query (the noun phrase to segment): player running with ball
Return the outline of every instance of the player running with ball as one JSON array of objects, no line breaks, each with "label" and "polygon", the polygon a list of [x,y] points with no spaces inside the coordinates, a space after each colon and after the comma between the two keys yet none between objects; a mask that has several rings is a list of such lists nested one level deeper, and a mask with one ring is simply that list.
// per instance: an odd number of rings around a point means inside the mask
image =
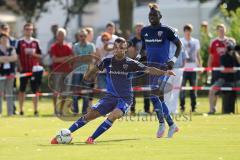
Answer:
[{"label": "player running with ball", "polygon": [[[148,17],[150,25],[143,28],[141,32],[142,46],[141,56],[146,52],[148,66],[154,66],[158,68],[165,66],[168,70],[172,70],[173,66],[177,59],[181,50],[181,43],[177,35],[173,29],[167,26],[160,23],[162,16],[157,4],[153,3],[149,4],[150,11]],[[156,96],[149,96],[154,106],[159,122],[159,128],[157,134],[157,138],[161,138],[164,134],[165,128],[164,117],[167,122],[169,126],[168,137],[171,138],[174,133],[178,131],[178,127],[174,123],[170,115],[167,107],[164,101],[164,90],[167,81],[169,77],[165,75],[163,76],[150,76],[150,85],[153,86],[159,85],[162,90],[162,93],[160,97]],[[176,51],[174,56],[171,60],[169,57],[169,52],[170,42],[173,42],[176,46]]]},{"label": "player running with ball", "polygon": [[[114,55],[112,56],[103,58],[97,65],[87,72],[84,76],[84,81],[89,81],[93,79],[98,71],[103,71],[101,70],[106,69],[107,77],[107,91],[106,96],[99,100],[99,101],[96,105],[92,107],[88,113],[83,116],[72,125],[69,129],[71,133],[75,132],[78,129],[82,127],[91,121],[101,116],[103,116],[109,113],[106,120],[102,123],[92,135],[87,139],[86,143],[90,144],[94,144],[94,140],[110,128],[114,122],[116,120],[122,117],[127,112],[131,105],[133,100],[132,85],[130,76],[131,72],[143,72],[147,73],[151,75],[158,75],[156,76],[165,75],[170,76],[175,74],[171,70],[163,71],[154,67],[147,67],[141,63],[127,57],[126,58],[127,45],[126,39],[120,37],[115,40],[113,49]],[[59,144],[56,137],[51,140],[51,144]]]}]

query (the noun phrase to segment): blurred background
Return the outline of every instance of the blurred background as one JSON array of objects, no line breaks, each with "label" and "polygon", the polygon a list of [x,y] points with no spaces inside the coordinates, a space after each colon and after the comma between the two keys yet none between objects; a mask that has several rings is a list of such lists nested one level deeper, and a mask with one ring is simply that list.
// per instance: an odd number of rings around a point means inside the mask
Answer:
[{"label": "blurred background", "polygon": [[[162,22],[180,30],[179,35],[182,36],[182,28],[185,23],[190,23],[194,26],[193,37],[200,38],[200,25],[203,20],[209,22],[210,24],[216,21],[223,21],[226,23],[231,24],[231,16],[225,12],[230,11],[236,11],[240,4],[239,0],[150,0],[152,1],[146,0],[33,0],[0,0],[0,22],[10,24],[13,37],[21,37],[22,27],[26,21],[34,23],[36,26],[36,37],[40,40],[43,51],[46,51],[47,45],[47,41],[51,38],[50,29],[51,25],[56,24],[67,29],[69,39],[74,39],[74,35],[80,27],[87,26],[93,27],[95,31],[95,35],[98,35],[104,28],[106,23],[110,21],[115,22],[118,28],[122,31],[125,36],[133,30],[133,25],[138,22],[143,22],[144,24],[148,24],[148,8],[147,4],[150,2],[155,2],[159,4],[163,17]],[[234,35],[230,36],[240,39]]]}]

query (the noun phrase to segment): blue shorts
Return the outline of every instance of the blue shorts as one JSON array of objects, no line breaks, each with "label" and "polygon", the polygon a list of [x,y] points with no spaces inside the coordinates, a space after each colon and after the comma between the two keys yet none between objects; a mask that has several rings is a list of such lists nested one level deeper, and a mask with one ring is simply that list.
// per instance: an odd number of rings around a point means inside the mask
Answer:
[{"label": "blue shorts", "polygon": [[125,115],[127,113],[129,109],[132,104],[133,99],[132,97],[126,98],[121,98],[114,96],[110,94],[106,94],[106,96],[105,96],[101,99],[99,101],[96,105],[92,106],[92,109],[98,111],[101,115],[105,115],[111,112],[116,108],[120,109]]},{"label": "blue shorts", "polygon": [[169,78],[169,76],[168,76],[162,75],[164,76],[150,76],[149,81],[151,88],[152,89],[156,89],[158,88],[162,91],[164,91],[164,89],[166,85]]}]

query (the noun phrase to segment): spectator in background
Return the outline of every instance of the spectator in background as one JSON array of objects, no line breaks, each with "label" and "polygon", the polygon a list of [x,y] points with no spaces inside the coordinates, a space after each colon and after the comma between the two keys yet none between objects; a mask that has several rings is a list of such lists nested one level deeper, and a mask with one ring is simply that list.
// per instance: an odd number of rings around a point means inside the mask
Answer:
[{"label": "spectator in background", "polygon": [[[236,55],[235,53],[238,62],[238,66],[236,67],[240,67],[240,44],[236,45],[235,47]],[[238,69],[237,74],[237,86],[240,86],[240,72]],[[238,90],[238,95],[240,93]]]},{"label": "spectator in background", "polygon": [[[74,55],[77,56],[90,55],[94,55],[96,51],[95,46],[95,45],[87,40],[88,33],[86,29],[83,29],[79,31],[78,36],[79,42],[74,44],[73,49]],[[85,72],[87,71],[88,67],[88,65],[81,65],[76,69],[74,70],[73,77],[73,84],[72,82],[73,87],[76,86],[84,85],[85,84],[80,84],[81,81]],[[90,95],[84,95],[83,97],[82,95],[83,101],[82,114],[86,114],[87,112],[87,108],[90,106],[92,106],[92,96]],[[73,98],[73,111],[74,113],[78,113],[79,112],[78,105],[78,100],[79,96],[78,95],[74,95]],[[94,87],[92,85],[88,85],[85,87],[92,88]],[[78,90],[76,90],[77,93]],[[77,87],[75,88],[78,89]]]},{"label": "spectator in background", "polygon": [[[101,35],[101,40],[102,46],[98,48],[96,48],[96,55],[99,59],[103,59],[102,58],[107,56],[108,55],[112,53],[107,51],[105,46],[109,43],[110,43],[111,37],[111,35],[107,32],[103,32]],[[97,87],[101,89],[105,89],[106,87],[106,74],[104,70],[103,72],[99,73],[98,72],[97,81]]]},{"label": "spectator in background", "polygon": [[[104,47],[106,44],[106,42],[110,43],[114,43],[114,41],[115,41],[117,37],[114,33],[115,33],[115,24],[111,22],[110,22],[106,25],[106,29],[104,33],[97,37],[96,42],[96,54],[100,59],[106,56],[108,54],[106,53],[112,54],[112,52],[109,53],[109,52],[104,49]],[[106,35],[107,37],[105,40]],[[106,40],[108,41],[105,41]]]},{"label": "spectator in background", "polygon": [[[180,39],[182,43],[184,49],[188,56],[185,66],[187,68],[192,68],[201,67],[200,47],[200,45],[199,40],[192,37],[191,35],[193,28],[191,24],[186,24],[183,28],[184,33],[184,37]],[[186,86],[186,84],[189,80],[190,86],[196,86],[197,82],[197,73],[195,72],[184,71],[183,73],[183,77],[182,86]],[[195,112],[196,108],[196,92],[195,90],[191,90],[190,92],[191,104],[191,111],[194,112]],[[185,92],[183,89],[180,94],[180,101],[181,111],[184,112],[185,110]]]},{"label": "spectator in background", "polygon": [[56,42],[56,34],[58,30],[59,26],[57,24],[53,24],[51,27],[52,37],[48,42],[47,45],[47,52],[48,54],[50,50],[52,45]]},{"label": "spectator in background", "polygon": [[[14,48],[9,45],[9,38],[7,35],[2,33],[1,35],[0,33],[0,76],[14,76],[15,74],[15,63],[17,60],[17,56]],[[5,95],[7,103],[7,115],[10,116],[13,114],[14,114],[14,104],[13,95],[14,79],[10,78],[12,79],[6,79],[0,80],[0,117],[2,113],[2,97]]]},{"label": "spectator in background", "polygon": [[[7,35],[9,40],[9,43],[10,47],[14,48],[15,50],[16,46],[16,39],[14,37],[10,36],[10,26],[7,24],[5,23],[1,25],[0,28],[0,33],[3,34]],[[15,98],[16,92],[16,78],[14,78],[14,82],[13,95],[14,95],[13,102],[13,114],[16,114],[16,107],[14,102],[16,97]],[[15,66],[16,68],[16,65]]]},{"label": "spectator in background", "polygon": [[88,34],[87,35],[87,41],[89,42],[93,42],[94,36],[94,31],[92,27],[85,27],[85,31],[86,30]]},{"label": "spectator in background", "polygon": [[[229,38],[225,36],[226,30],[226,28],[224,24],[218,24],[216,28],[217,32],[217,37],[211,41],[209,48],[209,54],[208,63],[208,67],[219,67],[221,66],[220,61],[220,57],[225,54],[225,53],[227,49],[227,42],[229,39]],[[216,112],[217,96],[218,95],[212,94],[209,91],[209,97],[210,109],[209,114],[213,114]],[[211,84],[214,84],[220,77],[220,71],[212,71],[209,76],[211,76]]]},{"label": "spectator in background", "polygon": [[[106,56],[113,53],[106,50],[106,44],[108,43],[112,43],[112,45],[118,36],[115,35],[116,26],[115,25],[113,22],[110,22],[106,24],[105,32],[99,36],[97,37],[96,42],[96,56],[100,59],[101,59]],[[106,87],[106,73],[102,73],[104,72],[100,73],[99,72],[97,81],[98,85],[98,88],[102,88],[105,89]]]},{"label": "spectator in background", "polygon": [[[238,53],[238,52],[235,51],[235,47],[236,43],[234,39],[231,38],[230,37],[226,43],[227,48],[226,53],[221,56],[220,59],[220,66],[223,67],[229,68],[238,67],[240,63],[240,57]],[[229,71],[225,70],[227,71],[220,71],[220,75],[217,81],[216,80],[212,86],[213,87],[224,87],[222,86],[229,87],[236,87],[237,78],[237,72],[233,70]],[[209,95],[211,98],[216,95],[219,91],[215,90],[210,90],[209,93]],[[229,111],[231,107],[232,106],[227,105],[227,107],[223,106],[223,114],[224,112],[225,111]],[[231,94],[231,99],[226,100],[229,101],[233,100],[235,103],[236,94]],[[213,105],[211,100],[210,103],[210,105]],[[224,96],[226,96],[225,94]]]},{"label": "spectator in background", "polygon": [[[53,101],[54,111],[55,115],[62,114],[63,105],[65,104],[66,96],[66,92],[70,91],[70,86],[65,83],[66,81],[66,77],[69,73],[71,69],[71,68],[70,64],[66,63],[68,59],[72,58],[73,54],[72,48],[71,48],[70,44],[65,41],[66,34],[67,34],[65,29],[63,28],[58,28],[56,35],[56,42],[51,46],[50,53],[53,62],[52,67],[52,72],[53,80],[52,85],[54,92]],[[62,100],[61,101],[59,110],[58,111],[57,104],[57,98],[60,93],[61,95]]]},{"label": "spectator in background", "polygon": [[10,36],[10,28],[8,24],[5,23],[1,25],[0,28],[0,33],[7,35],[9,40],[9,45],[14,48],[16,47],[16,39],[15,38]]},{"label": "spectator in background", "polygon": [[41,86],[41,82],[43,71],[43,67],[40,66],[40,60],[42,52],[40,48],[39,41],[36,39],[32,37],[33,31],[33,24],[27,22],[24,26],[24,37],[18,41],[16,50],[18,57],[19,71],[22,73],[31,73],[32,71],[32,76],[25,77],[21,77],[20,80],[19,102],[20,108],[20,115],[24,115],[23,106],[25,97],[25,93],[27,85],[30,79],[31,91],[37,95],[33,98],[34,111],[34,115],[37,116],[38,114],[38,95],[36,94],[39,90],[40,84]]},{"label": "spectator in background", "polygon": [[[178,58],[173,67],[173,72],[177,75],[173,77],[171,77],[168,79],[168,83],[172,85],[174,87],[180,87],[182,83],[183,76],[183,72],[182,68],[184,67],[186,63],[186,58],[187,60],[188,56],[183,47],[182,50],[180,53]],[[175,114],[179,113],[178,112],[178,110],[179,102],[178,104],[180,91],[179,89],[172,89],[172,90],[166,93],[164,98],[166,101],[167,106],[169,106],[169,112]],[[170,49],[169,47],[170,58],[172,58],[173,57],[176,50],[176,47],[174,43],[170,42]],[[178,32],[176,28],[175,30],[177,32]]]},{"label": "spectator in background", "polygon": [[202,34],[208,38],[209,39],[213,38],[212,37],[211,33],[209,31],[209,27],[207,26],[209,26],[207,21],[202,21],[201,26],[200,30],[201,28],[201,34]]},{"label": "spectator in background", "polygon": [[[128,56],[133,59],[136,59],[140,53],[142,47],[141,32],[143,27],[144,27],[143,23],[137,23],[135,26],[135,36],[131,39],[130,40],[131,46],[128,50]],[[144,94],[144,112],[146,113],[150,113],[150,101],[148,95]],[[147,84],[147,80],[148,76],[146,75],[144,75],[139,78],[133,79],[133,85],[137,85],[138,83],[139,82],[145,84]],[[134,95],[133,103],[130,109],[132,114],[135,114],[135,111],[136,99]]]},{"label": "spectator in background", "polygon": [[50,51],[51,47],[56,41],[56,33],[59,27],[57,24],[53,24],[51,27],[52,37],[47,43],[47,50],[45,55],[43,56],[42,61],[45,66],[49,66],[49,68],[52,64],[52,60],[50,55]]},{"label": "spectator in background", "polygon": [[[201,24],[200,29],[200,36],[201,52],[200,50],[202,61],[203,63],[201,64],[205,67],[207,67],[208,55],[209,55],[208,50],[209,52],[209,45],[212,38],[212,36],[208,29],[208,23],[207,21],[203,21]],[[203,78],[208,77],[204,75],[208,73],[203,73],[203,75],[199,78]],[[209,84],[210,84],[209,80],[207,80],[208,85]],[[205,81],[206,81],[206,80],[202,80]]]}]

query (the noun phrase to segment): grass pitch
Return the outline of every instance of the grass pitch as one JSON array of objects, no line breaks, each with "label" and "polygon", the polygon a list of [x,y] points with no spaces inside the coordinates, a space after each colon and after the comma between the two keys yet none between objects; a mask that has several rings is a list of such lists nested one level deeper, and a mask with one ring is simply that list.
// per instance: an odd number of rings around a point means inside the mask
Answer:
[{"label": "grass pitch", "polygon": [[[239,150],[240,146],[240,115],[220,115],[208,116],[204,114],[189,115],[189,112],[184,116],[174,117],[181,130],[172,139],[164,138],[160,139],[154,138],[158,124],[154,117],[137,116],[130,119],[130,117],[117,121],[110,130],[96,140],[97,145],[86,145],[84,142],[95,130],[98,125],[105,119],[101,118],[92,122],[73,134],[73,143],[68,145],[50,145],[50,140],[60,128],[68,128],[72,121],[63,121],[50,115],[52,112],[52,104],[50,100],[46,99],[42,99],[40,105],[40,117],[32,117],[32,109],[30,101],[25,104],[27,116],[23,117],[16,116],[14,117],[6,117],[4,116],[0,118],[0,160],[45,160],[49,159],[64,160],[122,160],[126,159],[141,160],[206,160],[240,160],[240,154]],[[198,112],[207,112],[208,103],[206,98],[199,98]],[[137,99],[138,109],[142,109],[142,99]]]}]

